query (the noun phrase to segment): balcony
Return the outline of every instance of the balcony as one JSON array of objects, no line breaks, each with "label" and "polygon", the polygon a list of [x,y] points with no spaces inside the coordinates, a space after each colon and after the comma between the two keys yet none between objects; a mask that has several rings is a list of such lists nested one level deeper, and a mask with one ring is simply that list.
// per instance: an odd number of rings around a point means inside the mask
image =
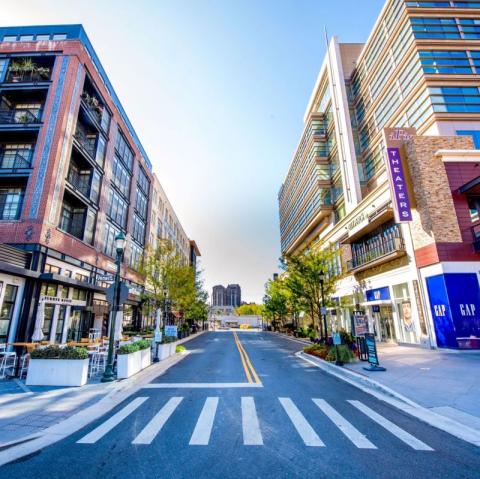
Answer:
[{"label": "balcony", "polygon": [[0,146],[0,175],[7,174],[15,174],[23,172],[28,174],[32,167],[32,163],[33,149],[5,149]]},{"label": "balcony", "polygon": [[81,128],[77,127],[77,129],[74,135],[74,140],[76,140],[77,145],[81,151],[87,155],[91,160],[95,160],[96,150],[96,144],[97,134],[90,134]]},{"label": "balcony", "polygon": [[19,57],[10,59],[8,68],[4,83],[12,84],[23,83],[31,83],[36,84],[50,81],[55,57],[51,56],[52,57],[25,57],[19,58]]},{"label": "balcony", "polygon": [[0,126],[2,126],[18,128],[18,127],[25,128],[37,127],[41,125],[42,109],[34,108],[15,108],[13,109],[0,109]]},{"label": "balcony", "polygon": [[384,228],[382,232],[372,236],[362,242],[352,244],[352,259],[347,262],[347,272],[359,272],[387,262],[406,254],[405,245],[399,226],[395,224],[387,229]]},{"label": "balcony", "polygon": [[80,192],[84,197],[89,198],[90,194],[90,175],[79,174],[79,173],[72,169],[70,169],[68,173],[67,180],[70,185],[76,190]]}]

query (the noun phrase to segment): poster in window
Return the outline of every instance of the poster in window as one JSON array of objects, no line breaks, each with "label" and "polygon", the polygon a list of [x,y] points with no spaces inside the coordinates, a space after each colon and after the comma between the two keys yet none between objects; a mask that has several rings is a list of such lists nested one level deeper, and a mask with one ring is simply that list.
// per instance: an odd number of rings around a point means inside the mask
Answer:
[{"label": "poster in window", "polygon": [[415,328],[414,325],[412,314],[412,310],[410,301],[403,301],[401,304],[401,314],[405,330],[409,332],[413,332]]}]

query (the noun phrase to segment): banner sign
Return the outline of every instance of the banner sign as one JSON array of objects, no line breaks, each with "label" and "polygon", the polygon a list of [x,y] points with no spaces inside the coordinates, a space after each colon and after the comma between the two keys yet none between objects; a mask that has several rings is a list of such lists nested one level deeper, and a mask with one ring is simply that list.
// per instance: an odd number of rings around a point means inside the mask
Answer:
[{"label": "banner sign", "polygon": [[396,223],[412,221],[412,217],[411,208],[407,184],[401,159],[399,148],[387,148],[387,153],[388,161],[387,168],[389,175],[392,193],[392,200],[394,208]]},{"label": "banner sign", "polygon": [[387,301],[391,299],[389,288],[390,287],[380,287],[382,288],[371,289],[366,291],[366,298],[367,302],[383,300],[387,300]]},{"label": "banner sign", "polygon": [[354,314],[354,320],[355,334],[356,336],[360,336],[365,334],[368,333],[368,321],[365,315],[363,314]]},{"label": "banner sign", "polygon": [[368,361],[371,364],[377,366],[379,365],[378,355],[377,352],[375,339],[375,335],[371,333],[367,333],[366,335],[365,333],[365,341],[367,349]]},{"label": "banner sign", "polygon": [[175,325],[166,325],[165,328],[165,336],[168,336],[177,337],[177,326]]}]

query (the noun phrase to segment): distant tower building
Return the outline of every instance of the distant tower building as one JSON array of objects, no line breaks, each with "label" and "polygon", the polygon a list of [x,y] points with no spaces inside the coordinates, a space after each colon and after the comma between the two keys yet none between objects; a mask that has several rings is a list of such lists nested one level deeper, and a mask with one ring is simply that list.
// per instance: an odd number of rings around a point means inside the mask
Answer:
[{"label": "distant tower building", "polygon": [[227,301],[227,305],[230,306],[235,307],[239,307],[241,304],[241,290],[240,285],[236,284],[230,284],[229,286],[228,284],[226,291]]},{"label": "distant tower building", "polygon": [[227,304],[227,291],[225,287],[221,285],[217,285],[213,287],[212,298],[212,305],[215,306],[226,306]]}]

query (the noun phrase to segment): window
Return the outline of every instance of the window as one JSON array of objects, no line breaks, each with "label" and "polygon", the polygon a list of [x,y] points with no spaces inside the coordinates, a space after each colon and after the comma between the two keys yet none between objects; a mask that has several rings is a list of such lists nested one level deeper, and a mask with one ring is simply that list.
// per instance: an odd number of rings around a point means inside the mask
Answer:
[{"label": "window", "polygon": [[39,41],[49,41],[50,39],[50,34],[37,34],[36,36],[36,40]]},{"label": "window", "polygon": [[73,299],[75,300],[86,301],[86,291],[81,289],[75,288],[73,288],[72,300]]},{"label": "window", "polygon": [[128,212],[128,205],[126,201],[112,188],[110,188],[108,197],[107,214],[110,218],[112,220],[119,225],[124,228],[126,227],[127,216]]},{"label": "window", "polygon": [[136,196],[136,202],[135,207],[136,211],[142,219],[146,220],[147,214],[148,200],[146,196],[144,195],[140,189],[137,189]]},{"label": "window", "polygon": [[69,296],[69,294],[70,288],[66,286],[62,286],[61,295],[62,298],[68,298]]},{"label": "window", "polygon": [[55,335],[55,342],[57,343],[61,343],[62,341],[63,329],[65,324],[66,310],[66,306],[60,306],[57,321],[57,323]]},{"label": "window", "polygon": [[[9,329],[13,316],[18,287],[7,283],[6,287],[2,306],[0,312],[0,343],[3,343],[7,342]],[[0,282],[0,292],[4,284]]]},{"label": "window", "polygon": [[112,171],[112,182],[127,199],[129,195],[130,185],[130,175],[125,167],[116,156],[113,158]]},{"label": "window", "polygon": [[110,124],[111,116],[109,112],[105,106],[104,107],[102,111],[101,123],[100,125],[104,132],[108,133]]},{"label": "window", "polygon": [[139,188],[147,195],[148,195],[149,191],[149,181],[148,177],[144,171],[140,166],[139,171],[137,183]]},{"label": "window", "polygon": [[89,282],[89,276],[80,273],[76,273],[75,275],[75,279],[78,281]]},{"label": "window", "polygon": [[435,112],[467,113],[474,112],[480,112],[480,93],[478,87],[431,87],[429,89],[433,106]]},{"label": "window", "polygon": [[69,277],[71,278],[72,276],[72,271],[70,270],[64,270],[64,276]]},{"label": "window", "polygon": [[44,307],[44,321],[42,329],[45,339],[49,340],[51,330],[51,326],[53,319],[55,308],[55,306],[53,305],[46,304]]},{"label": "window", "polygon": [[15,220],[19,219],[23,202],[24,192],[21,188],[0,188],[0,220]]},{"label": "window", "polygon": [[24,42],[29,41],[33,41],[34,39],[34,35],[21,35],[19,41]]},{"label": "window", "polygon": [[139,243],[143,245],[145,240],[145,224],[135,213],[133,223],[133,230],[132,235],[135,240]]},{"label": "window", "polygon": [[129,145],[128,145],[127,141],[124,136],[120,130],[118,130],[116,141],[116,150],[119,157],[128,168],[131,171],[133,163],[133,159],[134,155],[133,151]]},{"label": "window", "polygon": [[439,1],[435,1],[420,0],[416,1],[407,1],[406,4],[407,7],[433,8],[435,7],[446,8],[454,7],[461,8],[480,8],[480,2],[472,1],[451,1],[447,0]]},{"label": "window", "polygon": [[105,156],[106,148],[106,143],[104,138],[100,135],[98,137],[96,152],[95,156],[95,160],[98,165],[103,168]]},{"label": "window", "polygon": [[53,40],[58,40],[56,41],[65,40],[67,39],[67,35],[65,34],[54,34],[53,36]]},{"label": "window", "polygon": [[61,268],[57,266],[52,265],[47,263],[45,266],[44,270],[47,274],[48,273],[60,274],[61,270]]},{"label": "window", "polygon": [[474,145],[476,149],[480,149],[480,130],[470,130],[472,131],[464,130],[460,130],[462,131],[457,131],[456,134],[460,136],[469,136],[473,137]]},{"label": "window", "polygon": [[84,238],[84,222],[85,208],[75,208],[65,202],[62,204],[62,208],[60,216],[59,228],[68,233],[80,239]]},{"label": "window", "polygon": [[476,39],[480,38],[480,18],[420,18],[416,17],[411,19],[412,28],[415,38],[440,39]]},{"label": "window", "polygon": [[90,198],[93,202],[97,204],[99,199],[100,191],[101,175],[95,170],[94,169],[92,176],[90,188]]},{"label": "window", "polygon": [[83,240],[89,244],[92,244],[94,239],[95,232],[96,218],[96,214],[93,210],[89,209],[88,208],[85,223],[84,233]]},{"label": "window", "polygon": [[[5,169],[14,169],[31,168],[31,161],[33,153],[33,145],[29,143],[10,143],[6,144],[0,145],[0,168]],[[0,76],[1,78],[1,71]]]},{"label": "window", "polygon": [[466,51],[420,51],[420,58],[424,73],[429,74],[472,74],[473,71]]},{"label": "window", "polygon": [[2,82],[4,81],[4,77],[7,70],[8,59],[0,59],[0,82]]},{"label": "window", "polygon": [[103,250],[105,254],[112,257],[116,257],[115,242],[115,237],[119,234],[121,230],[110,223],[107,222],[105,226],[105,230]]},{"label": "window", "polygon": [[132,268],[137,269],[138,269],[141,263],[143,254],[143,249],[140,247],[132,243],[131,246],[131,251],[129,264]]},{"label": "window", "polygon": [[3,41],[6,42],[16,42],[17,40],[17,35],[6,35],[3,37]]},{"label": "window", "polygon": [[468,204],[470,215],[471,222],[474,223],[480,221],[480,197],[472,196],[468,196]]},{"label": "window", "polygon": [[58,292],[58,285],[49,283],[42,283],[41,288],[40,294],[43,296],[47,296],[56,297]]}]

